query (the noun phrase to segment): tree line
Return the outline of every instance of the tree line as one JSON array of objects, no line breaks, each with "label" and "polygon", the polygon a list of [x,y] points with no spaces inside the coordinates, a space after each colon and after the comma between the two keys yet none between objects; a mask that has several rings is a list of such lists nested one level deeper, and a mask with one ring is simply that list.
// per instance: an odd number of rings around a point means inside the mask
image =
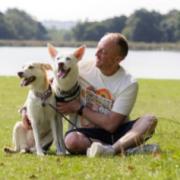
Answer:
[{"label": "tree line", "polygon": [[8,9],[4,14],[0,12],[0,39],[15,39],[22,40],[26,39],[27,40],[31,39],[44,40],[49,38],[48,35],[48,33],[45,27],[39,22],[33,19],[30,15],[23,11],[16,9]]},{"label": "tree line", "polygon": [[107,19],[99,22],[99,21],[90,22],[88,21],[82,22],[78,22],[76,26],[70,30],[60,30],[54,29],[48,30],[39,22],[35,20],[29,15],[25,12],[17,9],[8,9],[4,14],[0,12],[0,39],[32,39],[45,40],[76,41],[98,41],[105,33],[110,32],[120,32],[126,36],[130,41],[137,42],[176,42],[180,41],[180,11],[173,10],[163,15],[155,11],[149,11],[145,9],[140,9],[136,11],[128,17],[124,15]]},{"label": "tree line", "polygon": [[180,41],[180,11],[173,10],[168,13],[163,15],[155,11],[148,11],[145,9],[141,9],[136,11],[131,15],[129,17],[123,16],[116,17],[99,22],[88,22],[80,23],[72,30],[74,34],[75,39],[80,41],[97,40],[104,34],[108,32],[120,32],[126,36],[130,41],[139,42],[176,42]]}]

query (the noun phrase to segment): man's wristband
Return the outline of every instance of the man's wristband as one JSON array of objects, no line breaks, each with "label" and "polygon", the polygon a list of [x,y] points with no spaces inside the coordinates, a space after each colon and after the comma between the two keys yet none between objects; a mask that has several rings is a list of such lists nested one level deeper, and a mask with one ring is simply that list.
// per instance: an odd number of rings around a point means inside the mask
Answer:
[{"label": "man's wristband", "polygon": [[77,114],[81,116],[83,114],[83,110],[85,107],[82,103],[78,111],[77,110]]}]

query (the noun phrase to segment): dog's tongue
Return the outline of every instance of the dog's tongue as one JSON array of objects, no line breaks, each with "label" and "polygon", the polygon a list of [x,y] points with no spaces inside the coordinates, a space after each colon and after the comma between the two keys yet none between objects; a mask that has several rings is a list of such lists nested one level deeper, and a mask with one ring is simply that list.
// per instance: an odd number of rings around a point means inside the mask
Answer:
[{"label": "dog's tongue", "polygon": [[26,79],[24,79],[22,80],[20,85],[23,86],[27,86],[28,82],[28,80]]},{"label": "dog's tongue", "polygon": [[26,86],[27,85],[27,81],[25,79],[21,81],[20,85],[22,86]]},{"label": "dog's tongue", "polygon": [[57,74],[58,78],[63,78],[64,74],[65,76],[65,71],[59,71]]}]

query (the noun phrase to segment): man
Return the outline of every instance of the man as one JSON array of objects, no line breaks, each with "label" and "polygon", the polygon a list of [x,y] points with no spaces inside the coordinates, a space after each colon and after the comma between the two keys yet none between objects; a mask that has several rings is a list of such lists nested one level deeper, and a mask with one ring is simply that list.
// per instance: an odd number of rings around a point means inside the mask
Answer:
[{"label": "man", "polygon": [[131,75],[126,72],[120,64],[128,54],[128,46],[127,41],[124,36],[119,33],[110,33],[102,37],[97,46],[95,61],[87,62],[82,62],[80,65],[80,75],[84,78],[97,89],[104,88],[112,95],[114,102],[110,113],[106,114],[100,113],[93,110],[87,106],[81,105],[81,102],[77,99],[67,103],[57,103],[57,106],[60,112],[67,114],[72,113],[78,113],[94,125],[89,128],[83,128],[75,129],[66,133],[65,140],[66,148],[72,153],[80,154],[87,153],[88,157],[93,157],[101,155],[114,155],[120,153],[124,153],[127,149],[141,144],[150,137],[151,137],[157,124],[157,120],[153,115],[148,115],[141,117],[134,121],[129,121],[128,117],[132,109],[135,102],[138,89],[138,85]]}]

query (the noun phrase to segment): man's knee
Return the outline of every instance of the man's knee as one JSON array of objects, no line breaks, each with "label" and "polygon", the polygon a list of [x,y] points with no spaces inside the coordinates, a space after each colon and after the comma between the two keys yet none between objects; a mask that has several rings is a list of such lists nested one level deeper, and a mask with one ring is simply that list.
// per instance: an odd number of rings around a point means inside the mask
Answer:
[{"label": "man's knee", "polygon": [[65,138],[65,144],[68,150],[69,149],[75,149],[75,148],[77,145],[77,140],[76,136],[77,136],[76,132],[71,132],[73,133],[69,133]]},{"label": "man's knee", "polygon": [[155,128],[157,125],[158,120],[157,119],[154,115],[147,115],[143,116],[143,117],[146,121],[148,128],[149,129],[155,129]]},{"label": "man's knee", "polygon": [[133,127],[133,130],[139,133],[140,134],[148,133],[149,134],[153,134],[153,133],[155,130],[157,123],[157,118],[155,116],[151,115],[145,115],[141,117],[140,117],[136,122]]},{"label": "man's knee", "polygon": [[156,126],[157,126],[157,122],[158,122],[156,117],[153,115],[146,115],[142,117],[143,122],[145,127],[143,134],[144,138],[147,139],[148,139],[154,134]]},{"label": "man's knee", "polygon": [[82,134],[78,132],[72,132],[68,134],[67,134],[65,138],[65,145],[68,150],[73,153],[84,153],[86,150],[89,145],[90,147],[90,143],[86,137]]}]

